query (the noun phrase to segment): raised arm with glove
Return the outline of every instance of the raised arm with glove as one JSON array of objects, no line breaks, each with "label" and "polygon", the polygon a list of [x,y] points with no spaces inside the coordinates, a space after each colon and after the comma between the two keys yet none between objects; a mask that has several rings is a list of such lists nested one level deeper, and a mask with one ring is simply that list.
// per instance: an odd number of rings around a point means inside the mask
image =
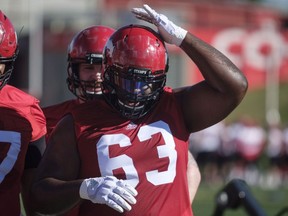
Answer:
[{"label": "raised arm with glove", "polygon": [[159,14],[154,10],[150,7],[144,3],[143,8],[133,8],[132,11],[136,16],[137,18],[148,22],[153,24],[157,26],[159,32],[163,38],[165,42],[179,46],[180,46],[187,33],[188,32],[184,29],[176,25],[171,21],[164,15],[163,14]]},{"label": "raised arm with glove", "polygon": [[180,101],[186,124],[190,132],[198,131],[210,126],[224,119],[241,101],[246,93],[248,86],[247,80],[241,71],[222,53],[214,47],[182,28],[176,25],[164,15],[158,13],[146,4],[144,4],[142,8],[133,8],[132,11],[137,18],[153,24],[158,28],[158,31],[166,43],[173,44],[180,47],[191,59],[198,67],[205,80],[187,88],[184,93],[183,89],[174,89],[175,92],[182,91],[178,98]]}]

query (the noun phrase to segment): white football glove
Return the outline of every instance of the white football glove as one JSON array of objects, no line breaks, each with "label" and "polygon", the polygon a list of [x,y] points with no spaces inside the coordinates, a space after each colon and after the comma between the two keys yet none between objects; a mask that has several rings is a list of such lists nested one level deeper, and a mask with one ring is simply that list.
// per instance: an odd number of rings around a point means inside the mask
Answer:
[{"label": "white football glove", "polygon": [[171,21],[164,15],[158,13],[146,4],[145,5],[144,3],[143,8],[133,8],[132,11],[136,16],[136,18],[149,22],[157,26],[159,32],[165,41],[166,42],[170,44],[174,44],[178,46],[180,46],[187,33],[188,32],[184,29],[176,25]]},{"label": "white football glove", "polygon": [[136,202],[135,196],[138,194],[134,188],[124,181],[120,180],[113,176],[108,176],[104,177],[101,177],[85,179],[82,183],[80,187],[79,193],[81,198],[89,200],[95,203],[101,204],[105,204],[119,212],[123,214],[124,210],[130,211],[132,208],[130,204],[135,204]]}]

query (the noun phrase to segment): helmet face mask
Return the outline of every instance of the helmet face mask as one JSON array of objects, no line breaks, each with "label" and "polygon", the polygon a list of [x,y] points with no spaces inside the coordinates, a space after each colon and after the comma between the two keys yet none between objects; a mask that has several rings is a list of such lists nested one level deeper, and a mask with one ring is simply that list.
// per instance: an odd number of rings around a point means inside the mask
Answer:
[{"label": "helmet face mask", "polygon": [[[139,118],[143,116],[152,108],[154,103],[159,99],[159,96],[162,91],[166,81],[166,75],[163,75],[156,77],[152,75],[147,75],[152,72],[147,69],[141,69],[129,68],[126,73],[122,71],[118,71],[111,69],[105,73],[111,80],[108,82],[104,82],[103,85],[108,85],[110,89],[113,89],[114,96],[113,102],[113,106],[117,108],[121,113],[125,117],[131,119],[135,119]],[[146,74],[135,73],[135,71],[140,71]],[[115,98],[116,94],[118,98]],[[104,80],[108,80],[104,78]]]},{"label": "helmet face mask", "polygon": [[74,37],[68,47],[68,62],[67,71],[68,75],[67,80],[68,89],[76,96],[83,101],[93,99],[97,95],[101,93],[101,88],[99,79],[81,79],[81,66],[84,65],[97,66],[99,69],[99,71],[95,70],[94,74],[99,74],[101,77],[102,69],[102,64],[103,56],[102,52],[106,42],[110,36],[114,31],[113,29],[108,27],[102,26],[92,26],[81,31],[76,35]]},{"label": "helmet face mask", "polygon": [[1,71],[0,76],[0,90],[7,84],[10,78],[14,68],[14,63],[18,55],[18,48],[17,35],[15,31],[14,27],[11,22],[5,14],[1,11],[0,12],[0,64],[4,64],[5,68],[3,74]]},{"label": "helmet face mask", "polygon": [[167,52],[164,43],[156,32],[144,26],[134,26],[130,25],[122,28],[112,35],[106,45],[104,52],[104,62],[103,89],[104,95],[110,104],[120,112],[123,117],[130,119],[137,119],[147,114],[156,103],[158,101],[166,82],[166,74],[168,66]]},{"label": "helmet face mask", "polygon": [[6,58],[3,62],[0,58],[0,64],[4,64],[5,65],[4,74],[0,73],[0,90],[8,83],[13,71],[14,67],[14,62],[16,58],[16,56],[14,60],[7,61],[7,60]]}]

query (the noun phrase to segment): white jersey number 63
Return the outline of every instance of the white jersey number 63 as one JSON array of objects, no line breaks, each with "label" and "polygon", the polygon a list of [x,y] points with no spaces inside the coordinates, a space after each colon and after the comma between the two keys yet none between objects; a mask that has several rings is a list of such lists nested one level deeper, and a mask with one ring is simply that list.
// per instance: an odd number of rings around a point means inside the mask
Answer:
[{"label": "white jersey number 63", "polygon": [[[157,121],[157,122],[147,125],[141,127],[137,135],[140,141],[143,142],[151,139],[153,134],[161,133],[162,136],[165,142],[166,143],[157,147],[158,157],[161,158],[169,157],[169,163],[167,166],[167,170],[159,172],[158,170],[153,170],[146,172],[146,177],[148,181],[154,185],[160,185],[169,183],[173,182],[176,175],[176,169],[177,153],[175,149],[175,143],[168,124],[162,121]],[[102,176],[113,175],[113,169],[123,168],[127,178],[127,182],[133,186],[136,187],[139,182],[138,174],[133,162],[133,158],[130,157],[124,154],[116,157],[109,157],[109,146],[116,145],[120,145],[120,147],[125,147],[131,145],[130,138],[123,134],[111,134],[102,136],[98,143],[96,145],[100,170]]]}]

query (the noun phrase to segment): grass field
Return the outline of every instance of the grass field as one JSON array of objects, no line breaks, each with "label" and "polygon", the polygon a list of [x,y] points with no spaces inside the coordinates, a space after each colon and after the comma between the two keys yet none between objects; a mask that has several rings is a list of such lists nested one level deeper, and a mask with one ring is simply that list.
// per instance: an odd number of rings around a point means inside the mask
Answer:
[{"label": "grass field", "polygon": [[[236,120],[241,116],[244,114],[248,115],[256,119],[260,124],[264,125],[266,124],[265,113],[266,102],[265,101],[266,98],[265,93],[266,95],[265,89],[261,89],[257,90],[252,90],[254,91],[249,90],[243,100],[240,104],[227,118],[228,121],[232,121]],[[281,84],[279,87],[279,109],[281,121],[283,125],[288,125],[288,84]]]},{"label": "grass field", "polygon": [[[261,188],[255,187],[250,187],[250,190],[254,197],[257,201],[260,206],[264,209],[268,216],[276,216],[279,211],[285,207],[288,207],[288,188],[280,188],[276,190],[266,190]],[[217,185],[209,186],[202,183],[200,186],[194,201],[193,206],[194,216],[212,216],[215,206],[215,199],[216,195],[225,185]],[[248,215],[243,206],[239,206],[239,208],[235,209],[229,209],[225,211],[224,215],[227,216],[248,216]],[[288,216],[288,213],[284,214]]]},{"label": "grass field", "polygon": [[[265,190],[257,187],[253,188],[250,187],[250,190],[254,197],[262,208],[264,209],[268,216],[276,216],[279,211],[285,207],[288,207],[288,188],[280,188],[276,190]],[[216,195],[225,185],[217,185],[209,186],[203,183],[201,183],[194,201],[193,206],[194,216],[212,216],[215,206],[215,199]],[[239,208],[235,209],[229,209],[225,211],[224,216],[248,216],[248,215],[243,206],[239,206]],[[25,216],[24,212],[22,216]],[[284,214],[287,216],[288,213]]]}]

